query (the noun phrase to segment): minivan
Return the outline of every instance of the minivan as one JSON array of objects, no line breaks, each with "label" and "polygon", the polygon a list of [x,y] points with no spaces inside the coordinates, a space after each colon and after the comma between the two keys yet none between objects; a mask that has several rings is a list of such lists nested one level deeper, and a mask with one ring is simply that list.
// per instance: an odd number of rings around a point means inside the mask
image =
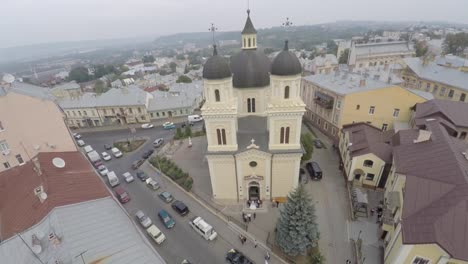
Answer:
[{"label": "minivan", "polygon": [[122,204],[127,202],[130,201],[130,198],[128,194],[122,187],[119,186],[114,189],[115,191],[115,193],[118,199]]},{"label": "minivan", "polygon": [[114,187],[120,184],[119,180],[114,171],[111,171],[107,173],[107,178],[108,176],[109,184],[112,186],[110,187]]},{"label": "minivan", "polygon": [[306,164],[306,168],[310,175],[311,179],[315,180],[319,180],[322,179],[322,171],[318,164],[319,163],[314,162],[310,162]]}]

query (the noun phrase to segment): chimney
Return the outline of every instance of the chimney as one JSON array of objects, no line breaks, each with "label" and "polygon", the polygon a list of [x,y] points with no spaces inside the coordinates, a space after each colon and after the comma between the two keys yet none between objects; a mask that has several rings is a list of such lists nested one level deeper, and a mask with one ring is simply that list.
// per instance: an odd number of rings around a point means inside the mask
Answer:
[{"label": "chimney", "polygon": [[418,143],[429,141],[431,138],[432,131],[422,130],[423,129],[419,130],[418,138],[413,141],[415,144]]},{"label": "chimney", "polygon": [[366,84],[366,80],[363,78],[360,79],[359,87],[364,87]]}]

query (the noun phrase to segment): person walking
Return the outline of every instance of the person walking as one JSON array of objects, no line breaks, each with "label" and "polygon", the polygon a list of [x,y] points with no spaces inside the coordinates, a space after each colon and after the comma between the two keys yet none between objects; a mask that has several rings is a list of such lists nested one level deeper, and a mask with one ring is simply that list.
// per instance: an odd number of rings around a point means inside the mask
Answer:
[{"label": "person walking", "polygon": [[257,248],[257,244],[258,246],[257,241],[255,238],[254,243],[254,248]]},{"label": "person walking", "polygon": [[346,264],[351,264],[351,262],[348,258],[346,261]]},{"label": "person walking", "polygon": [[256,213],[254,211],[253,216],[254,221],[256,218]]}]

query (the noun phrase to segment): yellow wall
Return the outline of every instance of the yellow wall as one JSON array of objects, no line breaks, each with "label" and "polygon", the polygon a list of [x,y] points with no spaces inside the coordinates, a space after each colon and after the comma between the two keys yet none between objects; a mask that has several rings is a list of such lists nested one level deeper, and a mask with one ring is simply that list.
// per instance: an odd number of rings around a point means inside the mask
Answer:
[{"label": "yellow wall", "polygon": [[[385,253],[389,255],[384,259],[384,263],[387,264],[393,264],[396,259],[400,249],[402,245],[402,241],[401,232],[396,239],[395,243],[394,241],[393,247],[391,247],[391,249],[389,244],[385,249]],[[389,249],[390,251],[388,254],[387,252]],[[395,264],[397,264],[396,262]]]},{"label": "yellow wall", "polygon": [[298,179],[299,171],[300,161],[302,154],[281,154],[279,155],[274,155],[272,162],[272,187],[271,194],[272,198],[279,197],[286,197],[290,191],[297,187],[298,183]]},{"label": "yellow wall", "polygon": [[214,199],[224,201],[231,201],[237,199],[237,192],[236,188],[237,184],[236,179],[236,172],[234,156],[230,155],[216,156],[211,155],[207,155],[208,164],[211,177],[211,182],[213,191],[213,195]]},{"label": "yellow wall", "polygon": [[[393,123],[395,121],[409,121],[411,117],[411,108],[417,103],[426,101],[427,100],[410,92],[405,89],[398,86],[390,86],[392,87],[378,89],[357,93],[348,94],[343,101],[343,108],[342,115],[339,126],[355,122],[365,122],[370,121],[370,123],[380,129],[384,123],[388,125],[388,129],[392,129]],[[394,109],[400,109],[398,117],[393,117]],[[375,107],[374,114],[369,114],[369,110],[371,106]],[[356,109],[359,104],[359,110]]]},{"label": "yellow wall", "polygon": [[[377,186],[382,172],[385,165],[385,162],[375,155],[371,153],[363,155],[352,158],[352,162],[353,166],[351,167],[348,175],[351,175],[352,179],[355,184],[371,187]],[[365,173],[361,177],[359,181],[354,179],[354,171],[358,169],[362,170]],[[363,165],[365,160],[370,160],[374,162],[372,167],[367,167]],[[368,173],[375,175],[373,180],[365,180]]]}]

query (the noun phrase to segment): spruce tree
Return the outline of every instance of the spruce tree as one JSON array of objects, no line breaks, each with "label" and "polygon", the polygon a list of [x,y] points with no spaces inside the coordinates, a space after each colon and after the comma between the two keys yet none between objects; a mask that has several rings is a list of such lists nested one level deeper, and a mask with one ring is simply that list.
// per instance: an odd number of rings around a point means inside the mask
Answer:
[{"label": "spruce tree", "polygon": [[296,256],[300,254],[305,254],[307,249],[311,247],[317,241],[319,236],[318,229],[316,222],[315,208],[311,198],[302,185],[301,185],[288,195],[288,199],[280,213],[280,218],[277,224],[276,242],[283,252],[291,256]]}]

